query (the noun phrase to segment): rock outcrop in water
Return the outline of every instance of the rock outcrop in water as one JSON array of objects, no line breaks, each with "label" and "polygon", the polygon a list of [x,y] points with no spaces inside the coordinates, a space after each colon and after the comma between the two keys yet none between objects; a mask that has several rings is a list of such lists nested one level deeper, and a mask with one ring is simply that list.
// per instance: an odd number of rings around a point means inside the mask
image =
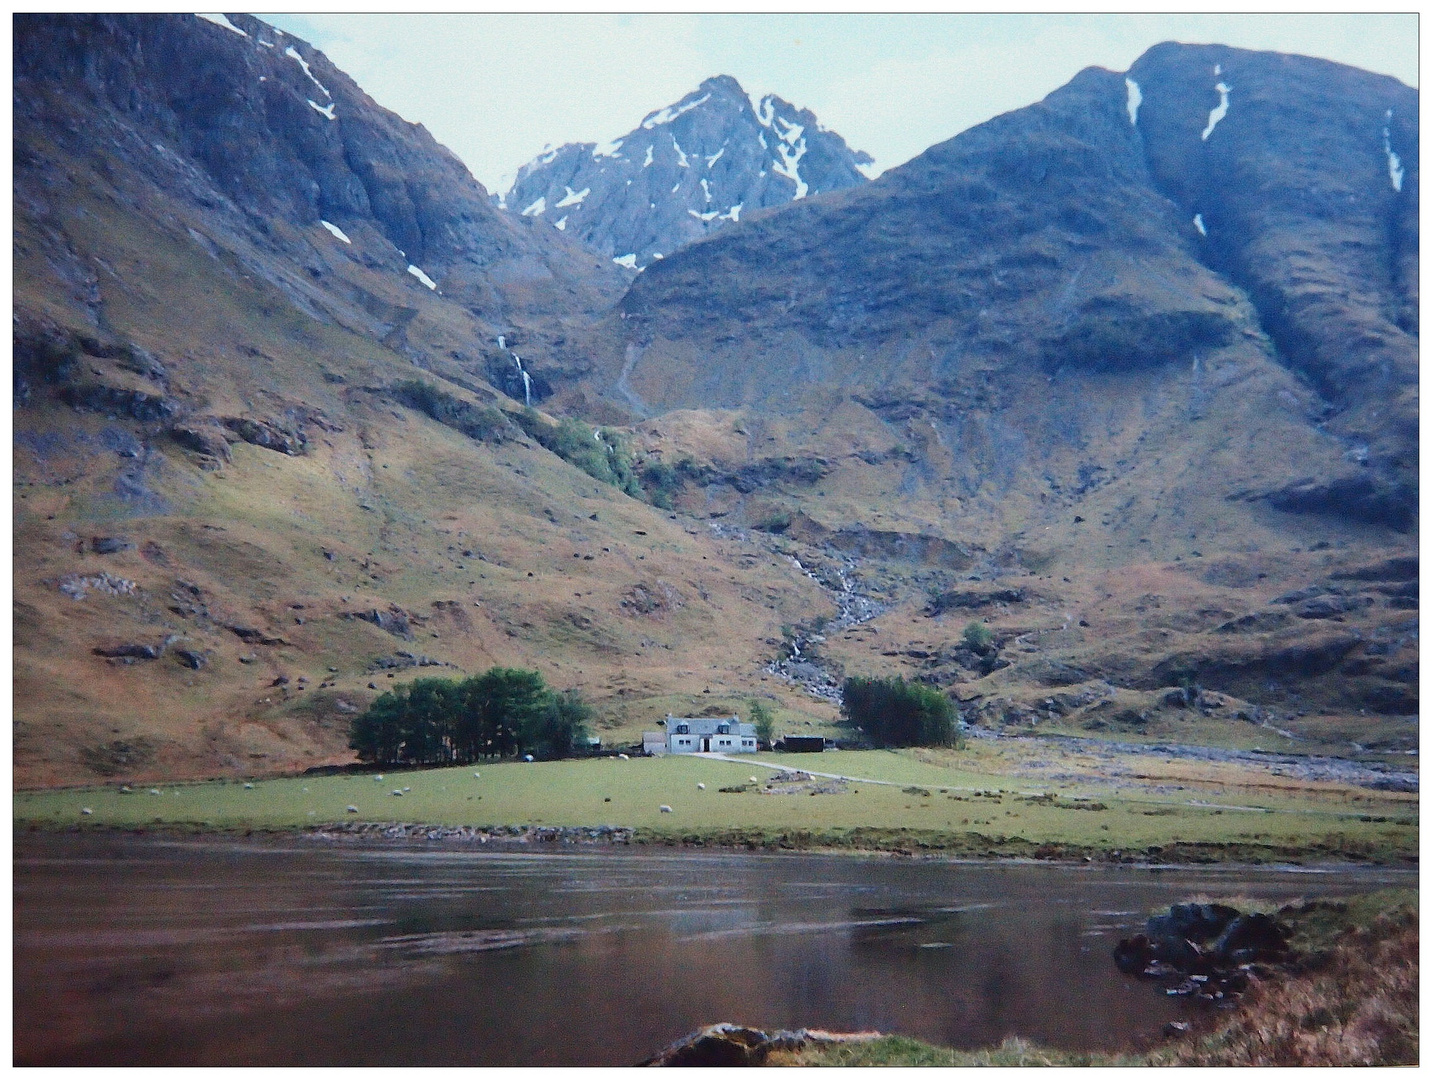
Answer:
[{"label": "rock outcrop in water", "polygon": [[1218,1002],[1241,992],[1248,986],[1248,976],[1257,964],[1282,959],[1288,952],[1289,929],[1272,916],[1262,913],[1242,913],[1230,906],[1216,903],[1185,903],[1172,905],[1168,914],[1149,917],[1145,933],[1120,941],[1114,951],[1115,965],[1123,972],[1149,978],[1174,978],[1176,983],[1168,992]]}]

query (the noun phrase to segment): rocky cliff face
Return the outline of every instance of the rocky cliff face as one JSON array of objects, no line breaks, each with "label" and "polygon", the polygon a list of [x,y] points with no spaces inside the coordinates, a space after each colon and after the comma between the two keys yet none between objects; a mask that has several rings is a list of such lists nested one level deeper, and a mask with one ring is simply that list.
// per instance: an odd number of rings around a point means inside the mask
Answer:
[{"label": "rocky cliff face", "polygon": [[675,104],[649,114],[636,129],[606,144],[568,144],[550,151],[524,166],[504,200],[507,209],[569,233],[630,270],[642,269],[679,248],[759,210],[865,183],[870,156],[850,149],[839,135],[822,127],[814,115],[771,94],[753,101],[734,78],[722,76],[707,80]]},{"label": "rocky cliff face", "polygon": [[581,322],[610,306],[622,284],[619,272],[574,242],[498,212],[462,164],[422,128],[380,108],[318,50],[246,15],[210,22],[194,16],[22,16],[16,20],[14,69],[17,195],[23,207],[40,207],[58,151],[84,160],[110,155],[110,174],[142,182],[204,213],[206,243],[238,251],[254,271],[274,280],[300,306],[382,338],[397,333],[415,355],[465,365],[479,376],[486,364],[480,350],[500,333],[560,341],[563,322]]},{"label": "rocky cliff face", "polygon": [[[1169,45],[1153,50],[1126,77],[1092,68],[1042,102],[974,128],[866,186],[807,201],[729,230],[648,269],[622,302],[621,343],[606,369],[612,394],[640,411],[687,404],[788,405],[832,382],[890,403],[924,401],[956,418],[970,394],[990,396],[1006,419],[1021,387],[1044,386],[1040,398],[1112,378],[1137,398],[1178,376],[1192,417],[1217,410],[1225,422],[1249,401],[1246,380],[1256,376],[1270,400],[1244,432],[1287,423],[1283,453],[1263,467],[1264,495],[1286,510],[1337,513],[1405,528],[1413,520],[1415,464],[1415,167],[1416,93],[1394,80],[1304,58]],[[1041,445],[1070,443],[1048,431],[1049,413],[1021,428]]]},{"label": "rocky cliff face", "polygon": [[1143,97],[1138,123],[1153,184],[1180,209],[1199,259],[1249,296],[1281,362],[1308,382],[1326,406],[1325,427],[1346,441],[1351,456],[1365,467],[1351,486],[1317,481],[1292,487],[1280,497],[1291,509],[1354,503],[1365,516],[1406,524],[1415,512],[1417,425],[1418,98],[1415,92],[1390,78],[1311,58],[1252,53],[1228,48],[1163,45],[1148,52],[1128,74]]}]

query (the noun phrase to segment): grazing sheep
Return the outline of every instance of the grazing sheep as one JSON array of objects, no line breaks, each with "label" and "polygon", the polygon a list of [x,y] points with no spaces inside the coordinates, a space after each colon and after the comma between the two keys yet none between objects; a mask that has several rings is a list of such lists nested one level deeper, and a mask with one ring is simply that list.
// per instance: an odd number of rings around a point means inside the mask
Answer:
[{"label": "grazing sheep", "polygon": [[663,804],[659,806],[659,812],[664,813],[673,813],[672,807],[668,805]]},{"label": "grazing sheep", "polygon": [[617,757],[621,760],[630,760],[629,756],[624,753],[620,753]]},{"label": "grazing sheep", "polygon": [[120,789],[120,794],[131,794],[134,790],[128,785],[123,785]]},{"label": "grazing sheep", "polygon": [[390,793],[394,796],[400,797],[403,795],[403,791],[400,789],[395,789]]},{"label": "grazing sheep", "polygon": [[698,790],[704,791],[706,786],[703,782],[698,782],[696,786]]},{"label": "grazing sheep", "polygon": [[357,806],[350,805],[345,808],[348,813],[353,813],[355,814],[359,812]]},{"label": "grazing sheep", "polygon": [[752,776],[748,778],[749,782],[754,783],[759,783],[758,777]]},{"label": "grazing sheep", "polygon": [[375,781],[380,782],[384,779],[384,774],[377,774],[374,778]]},{"label": "grazing sheep", "polygon": [[478,772],[474,772],[473,775],[474,778],[480,778],[480,773]]},{"label": "grazing sheep", "polygon": [[82,815],[93,815],[93,810],[89,807],[82,807],[80,811]]},{"label": "grazing sheep", "polygon": [[149,790],[149,794],[157,796],[162,794],[159,789],[151,788]]},{"label": "grazing sheep", "polygon": [[251,790],[254,788],[254,784],[246,782],[242,787],[246,790]]},{"label": "grazing sheep", "polygon": [[524,762],[530,763],[534,761],[534,757],[530,754],[526,754],[523,758]]}]

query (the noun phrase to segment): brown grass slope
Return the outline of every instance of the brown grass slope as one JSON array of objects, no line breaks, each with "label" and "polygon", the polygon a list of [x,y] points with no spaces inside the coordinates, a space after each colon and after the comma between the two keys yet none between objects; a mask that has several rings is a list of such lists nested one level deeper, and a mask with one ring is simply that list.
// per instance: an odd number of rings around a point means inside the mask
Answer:
[{"label": "brown grass slope", "polygon": [[[15,278],[17,403],[14,478],[15,778],[23,786],[101,778],[272,772],[346,758],[346,722],[392,675],[477,670],[496,663],[539,666],[555,685],[579,687],[618,718],[631,700],[657,699],[629,721],[636,731],[666,710],[705,706],[708,688],[747,693],[759,685],[764,637],[823,602],[816,586],[776,559],[741,567],[705,536],[567,466],[500,418],[484,440],[469,438],[400,404],[392,387],[418,376],[475,409],[516,408],[465,362],[434,356],[438,347],[487,335],[481,315],[425,288],[399,265],[381,220],[342,221],[352,250],[316,224],[237,210],[197,151],[160,153],[153,119],[29,81],[17,103]],[[201,23],[168,31],[191,43],[212,30],[224,47],[255,48],[227,30]],[[342,84],[314,60],[314,70],[346,108]]]}]

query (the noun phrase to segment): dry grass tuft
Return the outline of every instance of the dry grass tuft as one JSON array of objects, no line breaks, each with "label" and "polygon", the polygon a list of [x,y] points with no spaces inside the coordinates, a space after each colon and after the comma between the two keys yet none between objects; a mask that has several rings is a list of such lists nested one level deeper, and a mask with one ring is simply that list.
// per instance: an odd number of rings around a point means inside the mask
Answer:
[{"label": "dry grass tuft", "polygon": [[1166,1063],[1199,1066],[1377,1066],[1415,1064],[1418,1059],[1418,1005],[1419,933],[1416,907],[1404,906],[1376,917],[1368,926],[1356,926],[1342,932],[1327,951],[1309,961],[1304,971],[1275,982],[1257,982],[1249,991],[1235,1017],[1218,1031],[1171,1051]]}]

